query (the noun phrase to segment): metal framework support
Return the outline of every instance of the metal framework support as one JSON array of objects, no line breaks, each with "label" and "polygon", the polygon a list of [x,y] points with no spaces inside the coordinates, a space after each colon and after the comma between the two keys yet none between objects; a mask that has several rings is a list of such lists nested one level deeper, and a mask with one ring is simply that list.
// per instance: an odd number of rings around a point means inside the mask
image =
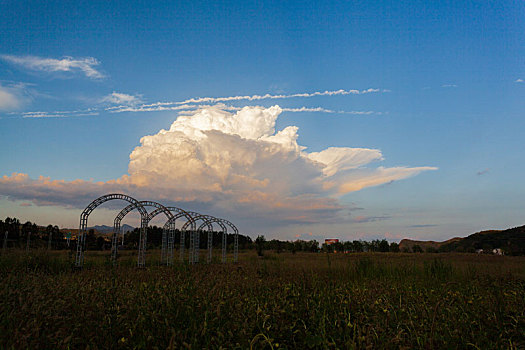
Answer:
[{"label": "metal framework support", "polygon": [[194,232],[194,248],[193,261],[194,263],[198,263],[199,262],[200,250],[199,252],[200,246],[200,232],[202,231],[197,230],[195,231]]},{"label": "metal framework support", "polygon": [[225,232],[223,232],[222,239],[222,263],[226,263],[227,259],[227,233]]},{"label": "metal framework support", "polygon": [[[184,210],[180,208],[174,207],[167,207],[168,210],[175,214],[175,215],[166,222],[163,228],[163,235],[169,230],[168,238],[166,244],[166,256],[173,261],[174,252],[175,230],[176,226],[175,225],[177,219],[184,217],[187,221],[193,230],[195,225],[193,217],[189,213]],[[180,248],[179,257],[181,262],[185,261],[184,260],[185,248],[185,231],[181,229],[180,236]],[[169,239],[170,235],[172,237],[171,244]],[[167,264],[173,264],[168,262],[167,262]]]},{"label": "metal framework support", "polygon": [[[191,264],[198,263],[199,259],[199,245],[200,229],[194,229],[190,234],[189,262]],[[199,220],[203,222],[201,229],[205,224],[208,228],[209,235],[213,233],[213,228],[210,222],[210,218],[214,218],[208,215],[204,215],[194,212],[188,212],[193,218],[194,222]],[[181,228],[184,230],[189,226],[188,222]],[[211,246],[208,248],[211,249]]]},{"label": "metal framework support", "polygon": [[[116,264],[118,245],[118,236],[120,233],[121,222],[127,214],[136,208],[135,204],[131,204],[126,207],[115,217],[112,243],[113,259],[114,264]],[[144,207],[155,207],[156,209],[147,215],[145,218],[141,216],[141,227],[143,226],[148,227],[150,221],[158,214],[163,213],[167,216],[169,222],[173,217],[171,211],[159,203],[151,201],[141,201],[140,204]],[[140,236],[139,242],[138,265],[140,267],[145,267],[146,259],[147,237],[147,230],[145,234]],[[168,263],[165,247],[167,246],[167,239],[163,233],[163,242],[161,253],[161,263]]]},{"label": "metal framework support", "polygon": [[[132,204],[136,208],[138,209],[141,215],[141,230],[140,234],[141,238],[147,235],[147,212],[141,204],[135,199],[129,196],[122,194],[110,194],[99,197],[92,202],[82,211],[80,217],[79,232],[77,238],[77,243],[75,259],[75,267],[82,268],[84,263],[84,258],[86,247],[86,238],[88,217],[92,211],[105,202],[117,199],[126,201]],[[139,251],[138,267],[143,267],[142,262],[140,250]]]},{"label": "metal framework support", "polygon": [[173,265],[174,255],[174,251],[175,231],[175,223],[173,222],[174,223],[170,223],[169,233],[167,245],[166,263],[167,267]]},{"label": "metal framework support", "polygon": [[167,248],[168,242],[167,244],[168,238],[167,236],[168,234],[164,229],[162,234],[161,253],[161,262],[163,262],[166,260],[167,254]]},{"label": "metal framework support", "polygon": [[188,261],[190,265],[193,264],[194,264],[194,239],[195,237],[194,232],[193,230],[189,232],[189,238],[188,257]]},{"label": "metal framework support", "polygon": [[212,255],[213,237],[213,232],[208,232],[208,238],[207,247],[208,251],[207,258],[207,263],[211,263],[212,259]]},{"label": "metal framework support", "polygon": [[220,219],[207,215],[203,215],[207,218],[207,222],[203,223],[199,228],[199,230],[202,229],[206,224],[208,227],[208,255],[207,262],[210,263],[212,259],[212,248],[213,240],[212,242],[213,236],[213,228],[212,226],[210,230],[210,226],[214,223],[216,223],[221,227],[221,231],[223,235],[223,248],[222,257],[223,255],[222,261],[225,262],[225,256],[226,252],[225,245],[225,241],[227,230],[226,226],[223,223]]},{"label": "metal framework support", "polygon": [[179,258],[180,262],[182,262],[184,261],[185,249],[185,231],[180,230],[180,243],[179,254]]},{"label": "metal framework support", "polygon": [[[148,225],[152,218],[163,212],[167,216],[168,220],[164,226],[163,230],[161,256],[161,263],[172,266],[175,237],[175,220],[184,216],[187,220],[180,232],[180,248],[179,257],[183,262],[185,254],[185,232],[189,232],[189,239],[188,260],[190,264],[199,263],[200,233],[206,226],[208,230],[207,249],[208,247],[207,260],[208,264],[212,259],[213,235],[213,223],[217,223],[222,228],[222,261],[226,263],[227,243],[227,229],[225,225],[230,226],[234,232],[234,262],[238,262],[238,230],[231,222],[211,216],[192,212],[188,212],[176,207],[165,207],[157,202],[147,201],[140,202],[129,196],[122,194],[110,194],[99,197],[92,202],[81,212],[75,259],[75,266],[80,269],[83,265],[86,246],[86,238],[88,217],[93,210],[106,201],[117,199],[131,203],[119,213],[115,219],[112,241],[112,259],[116,262],[118,251],[118,236],[120,232],[120,224],[125,215],[135,209],[139,210],[141,217],[141,223],[137,263],[138,267],[145,267],[146,262],[147,232]],[[149,215],[144,206],[152,206],[157,208]],[[198,220],[203,222],[197,229],[196,224]],[[6,246],[7,234],[4,240],[4,247]],[[121,242],[124,243],[124,234]],[[50,234],[49,245],[52,238]],[[30,239],[28,235],[28,248]]]},{"label": "metal framework support", "polygon": [[[234,233],[234,263],[238,263],[238,250],[239,246],[238,237],[239,232],[237,228],[234,224],[229,221],[224,219],[220,219],[223,223],[229,226],[233,229]],[[223,262],[225,262],[226,256],[225,239],[223,239]]]}]

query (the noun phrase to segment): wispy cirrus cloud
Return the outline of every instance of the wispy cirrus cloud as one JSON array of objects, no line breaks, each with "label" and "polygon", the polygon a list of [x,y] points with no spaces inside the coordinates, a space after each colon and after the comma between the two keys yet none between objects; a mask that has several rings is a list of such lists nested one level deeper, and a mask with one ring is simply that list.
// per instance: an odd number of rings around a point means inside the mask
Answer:
[{"label": "wispy cirrus cloud", "polygon": [[[124,105],[109,107],[105,109],[112,113],[135,112],[147,112],[170,111],[177,111],[181,114],[185,114],[192,113],[194,110],[211,107],[218,107],[224,110],[235,111],[243,109],[240,107],[220,103],[212,105],[193,104],[175,105],[170,105],[172,104],[165,105],[145,104],[140,106],[124,106]],[[309,107],[304,106],[300,107],[290,108],[285,107],[281,109],[284,112],[298,113],[305,112],[313,112],[334,114],[370,115],[375,114],[379,115],[383,112],[367,111],[354,111],[334,110],[321,107]]]},{"label": "wispy cirrus cloud", "polygon": [[[220,101],[227,101],[234,102],[243,100],[254,101],[256,100],[292,98],[309,98],[317,96],[358,95],[373,93],[390,92],[388,89],[370,88],[363,90],[352,89],[350,90],[329,90],[322,92],[313,92],[297,93],[285,95],[271,95],[273,94],[220,97],[193,98],[181,101],[144,103],[142,95],[138,94],[132,95],[115,91],[97,100],[98,104],[90,108],[90,115],[96,112],[123,113],[125,112],[134,113],[172,111],[178,112],[179,115],[187,115],[204,108],[215,107],[225,110],[232,111],[240,111],[243,107],[228,105]],[[353,110],[349,111],[332,109],[319,106],[314,107],[306,106],[298,107],[284,107],[280,110],[284,112],[297,113],[307,112],[314,113],[361,115],[380,115],[386,113],[370,110]],[[57,117],[68,114],[67,112],[28,112],[22,117],[29,117],[34,114],[40,116],[48,115]],[[75,112],[71,116],[78,116]]]},{"label": "wispy cirrus cloud", "polygon": [[309,93],[280,94],[274,95],[270,94],[260,95],[243,95],[224,97],[212,97],[192,98],[179,102],[175,102],[175,104],[202,103],[211,103],[235,101],[249,101],[273,99],[307,98],[311,97],[320,96],[352,95],[358,95],[383,92],[388,92],[391,90],[383,90],[376,88],[370,88],[363,90],[355,90],[357,89],[346,90],[342,89],[338,90],[332,90],[320,91]]},{"label": "wispy cirrus cloud", "polygon": [[457,88],[457,85],[455,84],[444,84],[440,86],[443,88]]},{"label": "wispy cirrus cloud", "polygon": [[30,70],[46,72],[50,73],[55,72],[81,72],[87,77],[93,79],[101,79],[105,77],[104,74],[95,68],[101,63],[96,59],[92,57],[80,58],[75,58],[67,56],[61,59],[37,57],[38,56],[24,56],[0,55],[0,59],[16,65],[18,65]]},{"label": "wispy cirrus cloud", "polygon": [[45,111],[27,112],[22,113],[22,118],[62,118],[77,117],[90,116],[94,116],[99,114],[98,112],[91,109],[85,110],[61,111],[43,112]]},{"label": "wispy cirrus cloud", "polygon": [[525,81],[523,79],[519,78],[515,80],[515,83],[522,83]]},{"label": "wispy cirrus cloud", "polygon": [[142,96],[140,95],[131,95],[123,93],[115,92],[115,91],[110,94],[102,98],[101,101],[103,103],[108,103],[120,105],[119,107],[123,107],[134,106],[143,102],[142,100]]},{"label": "wispy cirrus cloud", "polygon": [[19,84],[15,84],[5,85],[0,84],[0,111],[10,111],[17,110],[25,106],[30,99],[25,92],[24,86]]},{"label": "wispy cirrus cloud", "polygon": [[[370,88],[362,90],[355,89],[345,90],[343,89],[312,92],[305,92],[289,94],[240,95],[236,96],[191,98],[182,101],[164,102],[158,102],[132,106],[126,105],[108,107],[107,110],[113,113],[130,112],[176,111],[196,109],[202,108],[210,105],[203,105],[203,103],[210,103],[214,105],[220,105],[222,109],[233,110],[240,110],[240,107],[230,106],[225,105],[224,102],[247,101],[254,101],[278,99],[309,98],[317,96],[357,95],[376,93],[386,93],[392,91],[387,89]],[[350,111],[334,110],[321,107],[309,107],[303,106],[301,107],[285,107],[281,110],[288,112],[316,112],[334,114],[352,114],[356,115],[381,114],[381,112],[369,111]]]}]

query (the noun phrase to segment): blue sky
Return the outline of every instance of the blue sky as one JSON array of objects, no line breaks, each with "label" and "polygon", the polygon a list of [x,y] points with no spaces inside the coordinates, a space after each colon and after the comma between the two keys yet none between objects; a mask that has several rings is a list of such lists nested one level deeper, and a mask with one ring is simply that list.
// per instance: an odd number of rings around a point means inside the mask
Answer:
[{"label": "blue sky", "polygon": [[[154,4],[143,2],[57,2],[7,1],[0,3],[0,152],[0,213],[42,223],[76,227],[80,210],[101,190],[93,183],[104,182],[107,190],[137,190],[136,195],[166,201],[158,187],[167,188],[174,204],[232,219],[245,232],[285,238],[335,236],[344,239],[387,237],[393,241],[406,236],[424,239],[443,239],[484,229],[523,225],[524,194],[525,67],[524,6],[523,2],[399,2],[198,2]],[[250,190],[229,177],[216,173],[181,188],[185,174],[174,158],[160,159],[167,149],[158,132],[175,122],[180,110],[144,111],[146,105],[181,102],[193,98],[313,93],[342,90],[349,93],[298,97],[195,102],[187,115],[197,118],[210,110],[215,121],[234,117],[237,108],[281,106],[275,118],[275,132],[290,126],[297,126],[297,144],[314,154],[330,147],[361,149],[380,150],[382,159],[371,158],[349,173],[348,166],[339,164],[337,186],[378,177],[383,170],[404,168],[410,173],[393,175],[357,190],[322,191],[318,182],[331,182],[324,167],[314,179],[295,166],[298,161],[310,163],[310,156],[298,156],[292,164],[273,159],[276,180],[256,163],[233,175],[268,181],[266,188],[290,185],[290,193],[281,197],[272,189],[262,193],[273,198],[270,206],[259,199],[243,206]],[[323,209],[309,209],[301,216],[305,194]],[[99,224],[110,224],[115,211],[101,211]],[[254,155],[253,142],[242,142],[233,147]],[[47,185],[39,176],[49,177],[49,181],[64,180],[67,189]],[[139,140],[149,134],[159,148],[148,148]],[[241,120],[254,122],[266,112],[257,110]],[[241,135],[238,129],[211,129],[227,135]],[[131,177],[113,188],[111,183],[126,174]],[[158,164],[171,164],[172,168],[153,171]],[[285,206],[290,213],[275,212],[275,205]],[[218,154],[204,154],[203,142],[197,149],[207,159]],[[15,178],[13,173],[28,174],[26,179]],[[224,108],[232,115],[219,114]],[[292,180],[281,183],[289,175]]]}]

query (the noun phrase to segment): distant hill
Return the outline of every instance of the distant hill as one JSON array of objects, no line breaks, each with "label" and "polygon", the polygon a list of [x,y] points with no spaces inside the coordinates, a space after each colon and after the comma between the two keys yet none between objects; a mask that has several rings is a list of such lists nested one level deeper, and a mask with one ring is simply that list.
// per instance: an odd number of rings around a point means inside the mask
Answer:
[{"label": "distant hill", "polygon": [[443,252],[473,252],[479,249],[486,251],[492,251],[492,249],[501,248],[506,254],[513,255],[525,255],[525,226],[521,226],[504,230],[492,230],[482,231],[475,233],[463,238],[456,237],[443,242],[425,241],[419,241],[407,239],[403,239],[400,243],[400,249],[403,250],[407,249],[411,251],[415,245],[419,245],[424,251],[429,248],[433,248]]},{"label": "distant hill", "polygon": [[425,251],[429,248],[433,248],[437,250],[442,246],[456,241],[458,241],[464,239],[459,237],[455,237],[448,240],[442,242],[430,241],[421,241],[417,240],[405,239],[401,240],[399,244],[399,247],[401,251],[406,250],[412,251],[412,247],[416,245],[418,245]]}]

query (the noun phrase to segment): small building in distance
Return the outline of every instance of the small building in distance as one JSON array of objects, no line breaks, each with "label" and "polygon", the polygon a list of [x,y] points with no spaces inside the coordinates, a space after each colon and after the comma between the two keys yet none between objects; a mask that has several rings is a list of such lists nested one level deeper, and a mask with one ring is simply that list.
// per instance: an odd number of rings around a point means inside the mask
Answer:
[{"label": "small building in distance", "polygon": [[338,244],[333,247],[328,247],[339,243],[339,239],[325,239],[324,247],[325,245],[329,251],[333,251],[331,252],[337,253]]},{"label": "small building in distance", "polygon": [[339,239],[325,239],[325,243],[326,245],[330,245],[336,243],[340,242],[339,241]]}]

